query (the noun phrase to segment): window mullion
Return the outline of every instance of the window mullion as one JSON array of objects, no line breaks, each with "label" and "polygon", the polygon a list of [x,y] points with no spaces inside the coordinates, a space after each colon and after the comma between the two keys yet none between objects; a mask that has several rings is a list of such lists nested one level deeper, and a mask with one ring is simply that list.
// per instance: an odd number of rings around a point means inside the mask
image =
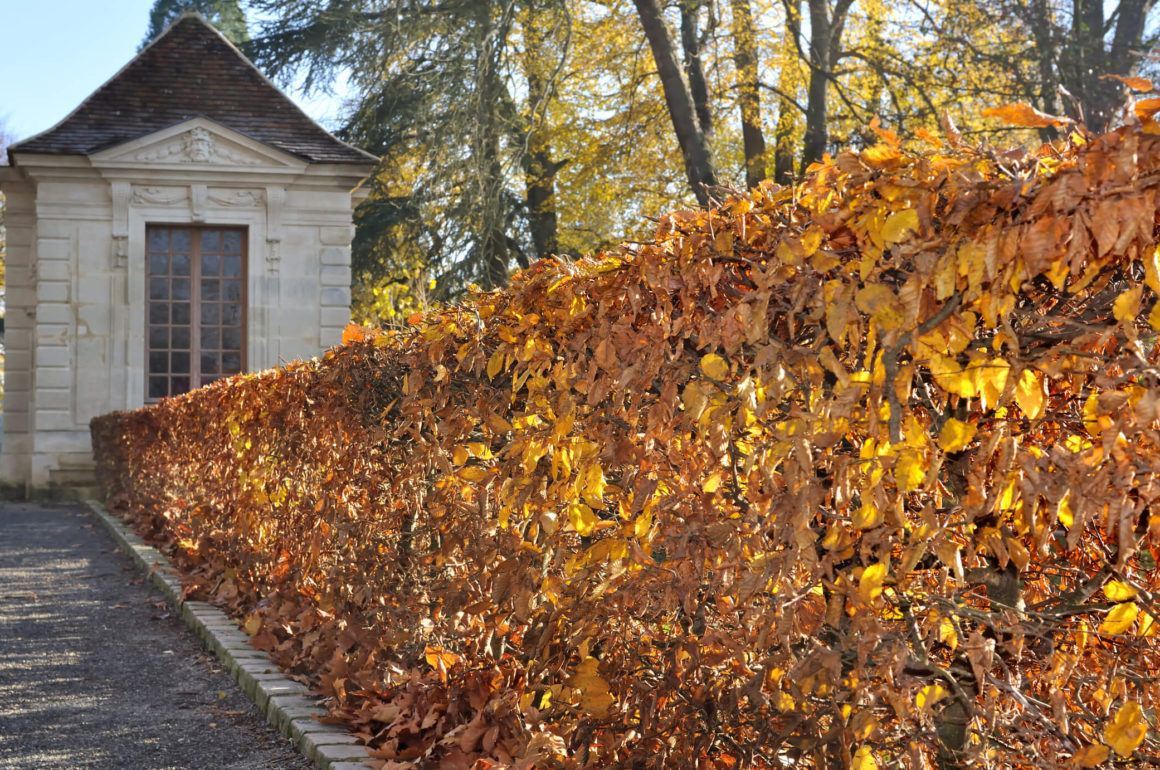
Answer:
[{"label": "window mullion", "polygon": [[191,307],[190,316],[191,330],[190,351],[191,358],[190,365],[191,389],[195,389],[201,386],[202,375],[200,366],[201,356],[200,346],[201,338],[201,229],[191,228],[191,286],[190,297]]}]

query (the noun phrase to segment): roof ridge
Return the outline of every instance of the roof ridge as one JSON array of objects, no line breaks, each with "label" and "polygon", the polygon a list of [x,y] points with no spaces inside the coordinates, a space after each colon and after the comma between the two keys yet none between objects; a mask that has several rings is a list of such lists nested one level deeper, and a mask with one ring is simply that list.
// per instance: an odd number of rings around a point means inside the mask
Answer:
[{"label": "roof ridge", "polygon": [[[281,151],[298,155],[311,162],[377,162],[377,157],[338,138],[316,121],[274,84],[245,54],[199,13],[188,11],[183,13],[60,121],[51,127],[8,147],[9,159],[15,165],[14,153],[29,152],[87,155],[147,134],[197,113]],[[234,60],[233,67],[240,65],[257,78],[257,84],[232,82],[236,91],[249,88],[252,96],[272,107],[274,114],[270,116],[272,131],[263,131],[256,116],[237,116],[258,133],[232,125],[225,114],[212,114],[203,109],[204,105],[190,105],[185,116],[174,116],[184,110],[183,105],[165,104],[157,110],[156,120],[151,121],[137,100],[120,108],[116,100],[125,96],[114,92],[133,73],[141,81],[151,81],[150,73],[137,73],[142,58],[158,55],[159,46],[190,22],[198,23],[195,40],[210,32],[215,43],[224,44]],[[89,117],[100,127],[71,125],[85,112],[97,113]],[[174,88],[179,86],[180,71],[174,75]],[[193,101],[205,101],[199,91]],[[229,93],[221,104],[227,109]],[[327,150],[325,143],[338,145]],[[173,94],[162,88],[163,96]],[[278,101],[269,102],[270,94]],[[257,110],[262,105],[249,105]],[[321,136],[309,136],[314,131]],[[280,132],[286,136],[273,137]]]}]

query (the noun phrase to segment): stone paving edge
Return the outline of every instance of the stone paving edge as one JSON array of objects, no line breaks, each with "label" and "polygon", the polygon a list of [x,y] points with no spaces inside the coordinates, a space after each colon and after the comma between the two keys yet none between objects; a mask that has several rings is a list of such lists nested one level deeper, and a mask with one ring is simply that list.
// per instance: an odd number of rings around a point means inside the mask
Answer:
[{"label": "stone paving edge", "polygon": [[338,727],[321,723],[314,718],[325,713],[305,686],[286,677],[267,656],[249,645],[247,636],[224,612],[208,603],[183,599],[180,579],[165,555],[147,544],[122,522],[106,512],[100,502],[86,498],[84,504],[111,534],[121,548],[146,574],[150,582],[161,592],[180,614],[183,621],[217,657],[245,694],[266,717],[267,721],[284,735],[291,739],[297,750],[319,770],[354,770],[367,767],[361,760],[371,759],[356,738]]}]

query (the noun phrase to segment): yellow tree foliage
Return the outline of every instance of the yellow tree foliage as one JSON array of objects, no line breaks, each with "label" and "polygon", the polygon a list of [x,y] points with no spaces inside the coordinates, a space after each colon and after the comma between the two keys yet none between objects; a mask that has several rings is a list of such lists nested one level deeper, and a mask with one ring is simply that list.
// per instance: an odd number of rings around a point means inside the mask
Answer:
[{"label": "yellow tree foliage", "polygon": [[1160,260],[1157,243],[1160,138],[1153,123],[1028,151],[982,151],[949,142],[914,153],[879,128],[880,144],[821,163],[796,187],[765,186],[707,212],[678,211],[661,219],[654,240],[572,263],[540,261],[507,289],[413,318],[410,331],[378,334],[351,327],[346,344],[315,361],[229,380],[141,411],[98,418],[93,431],[115,506],[187,568],[190,592],[229,606],[281,664],[305,676],[386,768],[483,766],[554,767],[1093,767],[1111,758],[1150,761],[1160,750],[1153,722],[1160,694],[1157,624],[1160,458]]}]

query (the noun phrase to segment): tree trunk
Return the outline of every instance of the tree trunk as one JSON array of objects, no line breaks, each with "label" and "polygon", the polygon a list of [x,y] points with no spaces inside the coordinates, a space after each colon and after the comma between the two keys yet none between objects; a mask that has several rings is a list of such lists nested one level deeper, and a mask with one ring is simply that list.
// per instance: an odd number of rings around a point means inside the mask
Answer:
[{"label": "tree trunk", "polygon": [[1073,20],[1070,38],[1062,55],[1060,65],[1063,83],[1068,90],[1079,99],[1084,113],[1083,118],[1088,127],[1097,132],[1102,131],[1111,117],[1107,112],[1107,100],[1102,97],[1101,90],[1116,91],[1107,84],[1101,84],[1098,77],[1106,72],[1103,30],[1104,25],[1103,0],[1073,0]]},{"label": "tree trunk", "polygon": [[751,9],[749,0],[732,0],[732,33],[734,41],[734,61],[738,74],[739,104],[741,113],[743,148],[745,159],[747,188],[753,188],[766,178],[765,142],[760,111],[758,57]]},{"label": "tree trunk", "polygon": [[[1036,47],[1036,62],[1039,80],[1039,107],[1048,114],[1055,115],[1060,108],[1056,99],[1059,84],[1055,68],[1055,57],[1057,49],[1055,42],[1055,32],[1051,19],[1052,10],[1049,6],[1049,0],[1033,0],[1029,5],[1029,25]],[[1052,142],[1057,136],[1058,132],[1055,127],[1045,127],[1039,131],[1041,139]]]},{"label": "tree trunk", "polygon": [[527,117],[527,148],[523,163],[525,175],[526,201],[530,232],[537,257],[542,259],[558,253],[558,220],[555,195],[555,176],[563,164],[553,161],[547,125],[547,111],[552,95],[551,73],[557,56],[549,44],[551,38],[550,31],[556,28],[555,20],[551,18],[550,10],[559,6],[552,0],[531,0],[528,4],[528,17],[524,32],[525,41],[524,66],[528,89],[529,113]]},{"label": "tree trunk", "polygon": [[708,89],[701,56],[701,43],[698,30],[701,0],[681,0],[680,7],[681,24],[680,28],[684,68],[699,125],[707,141],[711,141],[713,134],[712,116],[709,105]]},{"label": "tree trunk", "polygon": [[[778,103],[778,118],[774,133],[774,181],[781,185],[789,184],[793,178],[794,153],[793,134],[796,126],[795,111],[799,109],[788,96],[792,88],[794,79],[785,70],[793,65],[784,59],[779,79],[782,94]],[[787,33],[783,46],[793,46],[790,35],[797,36],[801,28],[801,0],[785,0]]]},{"label": "tree trunk", "polygon": [[476,9],[477,27],[477,68],[476,129],[474,135],[473,148],[476,194],[480,203],[478,258],[482,271],[483,288],[489,289],[504,285],[507,281],[508,252],[502,194],[503,188],[503,173],[500,155],[500,139],[501,129],[496,105],[500,103],[503,87],[498,68],[500,47],[496,45],[497,31],[491,16],[490,3],[480,3]]},{"label": "tree trunk", "polygon": [[827,130],[827,90],[830,73],[830,51],[831,23],[827,0],[808,0],[810,17],[809,78],[807,94],[806,125],[801,162],[801,174],[811,164],[821,159],[825,151],[828,137]]},{"label": "tree trunk", "polygon": [[837,0],[831,10],[828,0],[808,0],[811,23],[811,36],[809,52],[810,77],[807,94],[806,126],[801,167],[803,173],[810,164],[821,159],[825,152],[828,139],[828,120],[827,97],[828,84],[841,53],[841,40],[847,15],[853,0]]},{"label": "tree trunk", "polygon": [[662,15],[658,0],[634,0],[642,26],[649,44],[661,81],[674,130],[683,155],[689,185],[700,204],[705,207],[709,202],[708,188],[717,184],[711,150],[697,120],[693,98],[678,61],[669,32]]}]

